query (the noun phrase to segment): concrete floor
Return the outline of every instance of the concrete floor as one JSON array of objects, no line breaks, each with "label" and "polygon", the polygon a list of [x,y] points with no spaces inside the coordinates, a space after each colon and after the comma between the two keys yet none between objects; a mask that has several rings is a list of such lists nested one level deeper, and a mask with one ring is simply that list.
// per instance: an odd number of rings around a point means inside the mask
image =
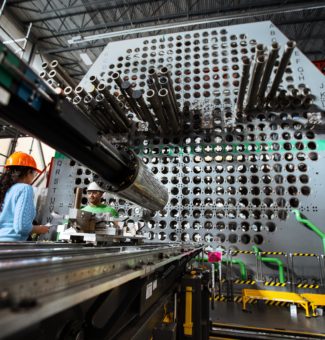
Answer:
[{"label": "concrete floor", "polygon": [[312,317],[307,318],[303,309],[299,308],[297,310],[297,316],[290,316],[290,307],[278,307],[265,305],[262,301],[255,304],[248,304],[247,311],[242,311],[242,304],[233,302],[220,302],[216,301],[215,305],[215,309],[210,311],[211,319],[213,323],[234,325],[250,327],[274,329],[284,331],[292,331],[313,333],[317,333],[325,338],[325,316]]}]

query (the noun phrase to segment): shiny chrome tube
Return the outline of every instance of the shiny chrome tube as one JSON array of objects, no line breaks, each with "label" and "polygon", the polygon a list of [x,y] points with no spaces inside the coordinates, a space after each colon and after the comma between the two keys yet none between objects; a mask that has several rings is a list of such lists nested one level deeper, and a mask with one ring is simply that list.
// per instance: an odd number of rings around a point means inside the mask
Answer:
[{"label": "shiny chrome tube", "polygon": [[263,71],[265,63],[265,57],[261,55],[259,56],[258,56],[256,61],[254,67],[251,79],[248,93],[247,102],[245,109],[246,110],[250,110],[255,108],[257,101],[257,94]]},{"label": "shiny chrome tube", "polygon": [[243,68],[242,72],[241,79],[238,96],[237,99],[237,112],[242,112],[243,110],[243,106],[246,90],[249,80],[249,75],[251,64],[250,59],[246,57],[242,59],[243,64]]},{"label": "shiny chrome tube", "polygon": [[170,73],[167,67],[162,67],[160,71],[161,75],[167,77],[167,84],[168,90],[171,96],[172,96],[172,100],[176,114],[178,115],[176,116],[180,116],[180,112],[177,101],[176,96],[173,85],[173,82],[171,78]]},{"label": "shiny chrome tube", "polygon": [[97,88],[100,82],[99,82],[98,78],[94,75],[93,75],[91,76],[90,76],[89,80],[92,85]]},{"label": "shiny chrome tube", "polygon": [[161,88],[156,70],[154,68],[150,68],[148,72],[149,78],[150,79],[153,81],[153,85],[156,91],[158,92]]},{"label": "shiny chrome tube", "polygon": [[128,81],[123,81],[121,84],[121,88],[124,92],[124,95],[133,112],[138,116],[138,118],[144,121],[146,120],[145,114],[139,106],[133,97],[133,91],[131,85],[132,84]]},{"label": "shiny chrome tube", "polygon": [[110,104],[102,93],[100,93],[95,97],[96,102],[103,106],[104,110],[103,114],[109,117],[109,119],[113,121],[115,126],[118,127],[119,130],[126,131],[128,130],[127,126],[125,125],[118,115],[114,110]]},{"label": "shiny chrome tube", "polygon": [[83,98],[87,96],[88,95],[89,95],[86,91],[82,86],[78,85],[75,89],[76,90],[74,90],[77,95]]},{"label": "shiny chrome tube", "polygon": [[56,70],[58,74],[62,77],[69,86],[74,87],[75,87],[76,83],[70,76],[66,70],[62,67],[61,66],[57,60],[53,60],[49,65],[49,66],[52,70]]},{"label": "shiny chrome tube", "polygon": [[65,96],[71,96],[74,92],[72,88],[73,87],[67,86],[64,90],[63,92]]},{"label": "shiny chrome tube", "polygon": [[270,90],[267,96],[267,100],[269,101],[273,99],[280,84],[286,68],[290,61],[291,56],[296,44],[294,41],[288,41],[286,45],[286,48],[283,54],[275,76]]},{"label": "shiny chrome tube", "polygon": [[277,42],[273,42],[272,45],[271,50],[269,53],[265,67],[262,78],[257,95],[259,104],[263,105],[265,100],[265,94],[267,87],[268,83],[269,83],[274,65],[279,52],[280,46]]},{"label": "shiny chrome tube", "polygon": [[111,94],[106,85],[102,83],[101,83],[97,85],[97,90],[100,94],[101,92],[109,102],[118,115],[119,117],[127,127],[131,126],[130,120],[126,117],[126,113],[124,109],[124,105],[120,102],[119,102],[115,96]]},{"label": "shiny chrome tube", "polygon": [[256,47],[256,60],[257,58],[257,57],[264,54],[264,45],[262,44],[257,44]]},{"label": "shiny chrome tube", "polygon": [[157,131],[157,126],[147,105],[144,100],[142,95],[142,91],[138,90],[134,90],[132,94],[132,98],[136,100],[136,101],[140,107],[142,112],[144,115],[146,121],[148,122],[150,130],[155,131]]},{"label": "shiny chrome tube", "polygon": [[66,88],[64,87],[70,86],[69,82],[67,82],[65,78],[60,75],[56,70],[51,70],[48,74],[49,78],[51,78],[55,80],[60,86],[62,88]]},{"label": "shiny chrome tube", "polygon": [[155,114],[158,120],[160,127],[161,125],[162,132],[168,132],[169,129],[165,118],[163,109],[162,104],[159,98],[154,90],[151,89],[146,92],[146,97],[149,102],[150,103]]},{"label": "shiny chrome tube", "polygon": [[86,114],[88,109],[87,108],[87,107],[80,96],[79,97],[78,95],[73,98],[72,103],[77,106],[80,110]]},{"label": "shiny chrome tube", "polygon": [[177,119],[175,115],[174,109],[167,89],[160,89],[158,93],[159,98],[162,100],[164,109],[166,113],[167,122],[170,118],[170,122],[173,132],[176,133],[179,131],[179,128]]},{"label": "shiny chrome tube", "polygon": [[47,62],[43,62],[41,66],[43,70],[49,70],[49,68],[50,68],[48,63]]},{"label": "shiny chrome tube", "polygon": [[42,79],[47,80],[48,79],[48,75],[46,71],[44,70],[40,72],[39,75]]},{"label": "shiny chrome tube", "polygon": [[151,210],[161,210],[167,204],[168,200],[168,192],[166,187],[162,186],[160,182],[154,177],[146,166],[137,158],[136,170],[137,169],[136,177],[130,186],[118,192],[119,196],[127,199],[138,204],[141,202],[141,205]]},{"label": "shiny chrome tube", "polygon": [[138,118],[143,119],[141,116],[141,112],[140,114],[137,105],[132,98],[128,95],[126,90],[130,91],[129,90],[131,86],[132,85],[128,82],[123,82],[119,74],[119,73],[116,72],[112,74],[112,78],[116,83],[118,86],[120,90],[122,95],[129,105],[131,109],[138,117]]}]

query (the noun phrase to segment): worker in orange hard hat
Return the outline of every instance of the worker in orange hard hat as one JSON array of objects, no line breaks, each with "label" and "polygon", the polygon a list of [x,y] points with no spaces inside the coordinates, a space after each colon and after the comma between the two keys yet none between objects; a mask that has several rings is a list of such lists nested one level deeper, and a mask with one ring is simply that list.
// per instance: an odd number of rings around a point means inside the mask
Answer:
[{"label": "worker in orange hard hat", "polygon": [[7,159],[3,173],[0,178],[0,242],[7,242],[26,241],[30,233],[43,234],[49,232],[49,227],[41,225],[31,225],[36,214],[36,210],[34,204],[32,184],[36,174],[40,172],[33,157],[23,152],[15,152]]}]

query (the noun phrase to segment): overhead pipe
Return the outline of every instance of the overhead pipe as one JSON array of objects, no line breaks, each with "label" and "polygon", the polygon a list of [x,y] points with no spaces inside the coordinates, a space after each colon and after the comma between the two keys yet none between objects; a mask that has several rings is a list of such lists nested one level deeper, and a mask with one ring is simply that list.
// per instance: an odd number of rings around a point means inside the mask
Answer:
[{"label": "overhead pipe", "polygon": [[257,94],[261,79],[262,76],[265,63],[265,57],[261,55],[256,58],[254,67],[251,78],[248,92],[247,103],[245,109],[247,111],[248,111],[255,108],[257,101]]},{"label": "overhead pipe", "polygon": [[268,83],[269,83],[271,76],[275,63],[276,60],[279,54],[280,45],[276,42],[273,42],[271,48],[271,49],[268,55],[262,78],[259,88],[257,96],[259,105],[263,105],[265,101],[265,95]]},{"label": "overhead pipe", "polygon": [[291,56],[296,45],[295,41],[288,41],[286,45],[286,48],[282,56],[275,76],[270,90],[267,96],[267,100],[270,101],[275,97],[276,93],[277,90],[282,80],[282,78],[285,72],[285,70],[290,61]]},{"label": "overhead pipe", "polygon": [[246,90],[249,80],[249,75],[251,64],[251,62],[249,58],[245,57],[242,61],[243,67],[240,84],[239,91],[237,99],[237,112],[242,112],[243,110],[243,106]]}]

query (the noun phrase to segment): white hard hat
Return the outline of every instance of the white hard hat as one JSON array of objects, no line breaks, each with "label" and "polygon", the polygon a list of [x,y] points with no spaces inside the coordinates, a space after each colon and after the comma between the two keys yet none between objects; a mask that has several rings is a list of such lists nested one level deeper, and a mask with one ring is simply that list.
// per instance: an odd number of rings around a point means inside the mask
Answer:
[{"label": "white hard hat", "polygon": [[96,182],[92,182],[88,185],[87,190],[88,191],[98,191],[105,192],[105,190],[100,187]]}]

